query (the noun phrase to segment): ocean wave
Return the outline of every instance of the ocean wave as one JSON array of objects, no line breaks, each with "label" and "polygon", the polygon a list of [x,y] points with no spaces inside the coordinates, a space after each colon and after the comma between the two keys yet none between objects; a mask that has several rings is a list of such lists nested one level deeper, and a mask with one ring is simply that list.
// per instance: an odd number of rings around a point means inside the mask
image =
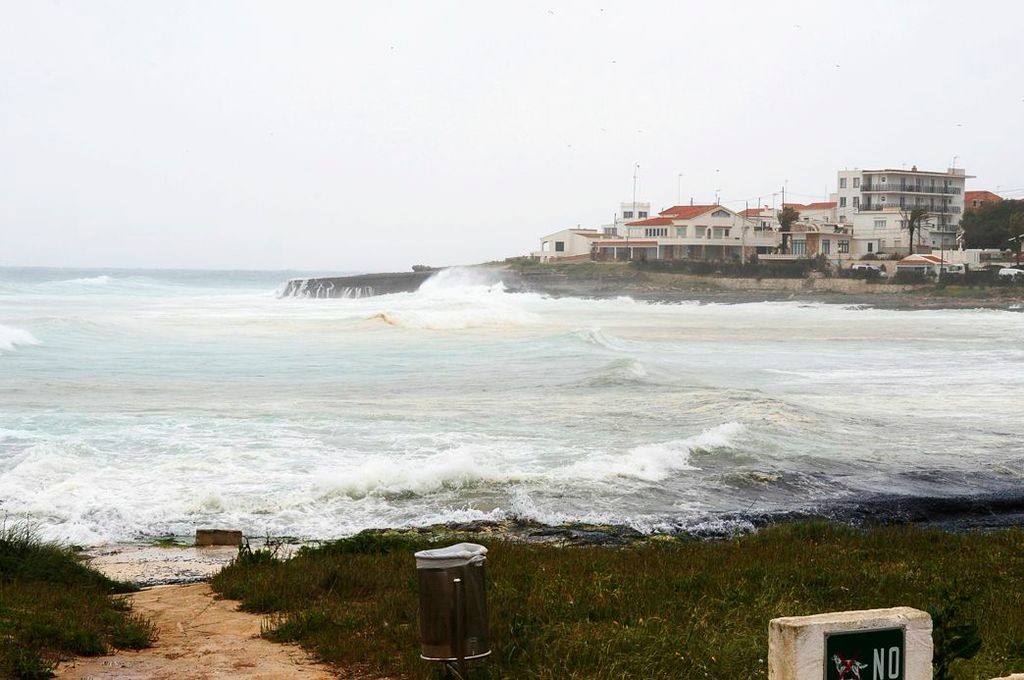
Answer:
[{"label": "ocean wave", "polygon": [[116,279],[108,275],[100,275],[92,277],[76,278],[52,282],[58,284],[74,284],[87,285],[102,286],[111,284]]},{"label": "ocean wave", "polygon": [[0,325],[0,351],[15,351],[18,347],[40,345],[41,343],[29,332],[21,329]]},{"label": "ocean wave", "polygon": [[479,328],[496,328],[512,326],[523,326],[538,323],[538,317],[528,311],[510,306],[492,306],[466,306],[459,308],[445,308],[437,306],[430,308],[385,310],[373,312],[366,318],[370,321],[379,321],[394,327],[423,330],[461,330]]},{"label": "ocean wave", "polygon": [[521,480],[527,477],[503,469],[491,451],[487,451],[478,446],[464,445],[414,460],[402,457],[384,455],[374,456],[340,474],[326,471],[319,477],[328,481],[321,483],[321,492],[324,497],[340,495],[356,499],[370,497],[396,498],[427,495],[446,490],[461,490],[485,484],[504,484]]},{"label": "ocean wave", "polygon": [[690,464],[691,455],[733,447],[736,438],[747,429],[742,423],[730,422],[708,429],[697,435],[683,439],[637,446],[629,450],[625,455],[599,454],[565,467],[558,471],[558,477],[579,480],[605,480],[618,477],[635,479],[646,482],[660,482],[677,472],[700,469]]},{"label": "ocean wave", "polygon": [[638,360],[630,358],[621,358],[613,361],[604,366],[597,374],[584,381],[585,385],[594,387],[611,386],[647,382],[649,374],[645,365]]},{"label": "ocean wave", "polygon": [[606,334],[601,328],[595,327],[574,330],[570,336],[583,342],[610,350],[618,351],[622,348],[617,342]]},{"label": "ocean wave", "polygon": [[541,298],[533,294],[510,294],[495,273],[465,268],[452,268],[441,271],[423,282],[418,290],[412,293],[368,298],[369,304],[378,306],[365,317],[371,321],[380,321],[395,327],[426,330],[454,330],[532,325],[542,321],[541,315],[527,309],[527,305]]},{"label": "ocean wave", "polygon": [[[596,453],[574,463],[540,471],[529,463],[529,455],[509,456],[508,447],[479,444],[465,444],[414,459],[405,456],[375,455],[342,471],[322,470],[315,476],[322,480],[319,492],[323,498],[342,496],[354,499],[373,497],[394,499],[431,495],[446,491],[460,491],[480,487],[504,486],[523,483],[553,484],[604,483],[621,478],[630,478],[645,482],[659,482],[677,472],[699,469],[690,464],[690,455],[732,447],[736,439],[747,428],[739,423],[725,423],[689,438],[636,446],[623,453]],[[519,460],[519,464],[509,465],[508,460]]]}]

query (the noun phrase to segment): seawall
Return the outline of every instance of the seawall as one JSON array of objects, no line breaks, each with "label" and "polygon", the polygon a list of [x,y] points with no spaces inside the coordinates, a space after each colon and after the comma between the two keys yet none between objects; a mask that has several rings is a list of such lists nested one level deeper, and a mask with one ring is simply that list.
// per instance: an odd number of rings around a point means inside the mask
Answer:
[{"label": "seawall", "polygon": [[325,277],[288,280],[281,292],[281,297],[338,298],[354,298],[414,291],[435,272],[431,271],[405,272],[371,274],[337,277]]}]

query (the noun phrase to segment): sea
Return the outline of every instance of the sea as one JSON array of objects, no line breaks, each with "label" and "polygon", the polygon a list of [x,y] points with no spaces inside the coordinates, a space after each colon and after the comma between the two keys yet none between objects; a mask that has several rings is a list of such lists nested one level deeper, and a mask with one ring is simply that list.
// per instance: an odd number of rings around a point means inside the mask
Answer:
[{"label": "sea", "polygon": [[238,528],[250,535],[326,539],[374,528],[510,520],[547,524],[617,524],[643,532],[740,531],[760,517],[831,514],[876,503],[1013,493],[1024,488],[1024,314],[1012,309],[899,310],[797,301],[725,304],[555,297],[509,290],[482,271],[455,268],[438,273],[415,292],[344,299],[282,297],[285,281],[303,272],[37,269],[3,268],[0,272],[0,522],[28,522],[44,537],[86,547],[190,535],[198,527]]}]

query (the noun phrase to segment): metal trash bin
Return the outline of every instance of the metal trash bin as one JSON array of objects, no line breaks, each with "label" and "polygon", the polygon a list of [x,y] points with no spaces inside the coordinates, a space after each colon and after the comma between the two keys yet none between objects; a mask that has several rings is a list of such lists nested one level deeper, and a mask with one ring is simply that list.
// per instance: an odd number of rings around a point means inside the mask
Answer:
[{"label": "metal trash bin", "polygon": [[463,667],[465,661],[484,657],[490,654],[484,566],[487,549],[479,544],[461,543],[449,547],[415,552],[419,590],[421,647],[421,658],[432,661],[457,662]]}]

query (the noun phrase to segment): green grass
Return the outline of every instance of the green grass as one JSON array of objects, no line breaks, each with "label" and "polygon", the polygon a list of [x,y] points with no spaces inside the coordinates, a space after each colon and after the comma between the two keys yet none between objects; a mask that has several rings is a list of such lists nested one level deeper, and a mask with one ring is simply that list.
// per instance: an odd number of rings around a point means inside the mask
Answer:
[{"label": "green grass", "polygon": [[115,596],[135,590],[131,584],[113,581],[82,564],[73,550],[37,540],[26,527],[0,527],[0,678],[47,678],[61,658],[73,655],[99,655],[108,652],[110,648],[137,649],[149,646],[153,639],[153,629],[150,623],[131,612],[127,601]]},{"label": "green grass", "polygon": [[[790,524],[721,542],[664,538],[639,542],[629,547],[568,547],[488,541],[488,588],[493,656],[478,676],[496,678],[766,678],[767,624],[772,617],[901,605],[938,610],[953,634],[978,624],[983,646],[972,659],[952,662],[950,678],[987,678],[1024,670],[1024,530],[959,534],[905,527],[865,530],[821,524]],[[418,659],[417,595],[413,551],[425,545],[424,539],[402,535],[365,535],[303,551],[288,561],[265,552],[244,555],[214,578],[213,587],[226,597],[241,600],[246,610],[270,614],[265,635],[276,641],[297,641],[325,660],[394,677],[431,679],[433,669]]]}]

